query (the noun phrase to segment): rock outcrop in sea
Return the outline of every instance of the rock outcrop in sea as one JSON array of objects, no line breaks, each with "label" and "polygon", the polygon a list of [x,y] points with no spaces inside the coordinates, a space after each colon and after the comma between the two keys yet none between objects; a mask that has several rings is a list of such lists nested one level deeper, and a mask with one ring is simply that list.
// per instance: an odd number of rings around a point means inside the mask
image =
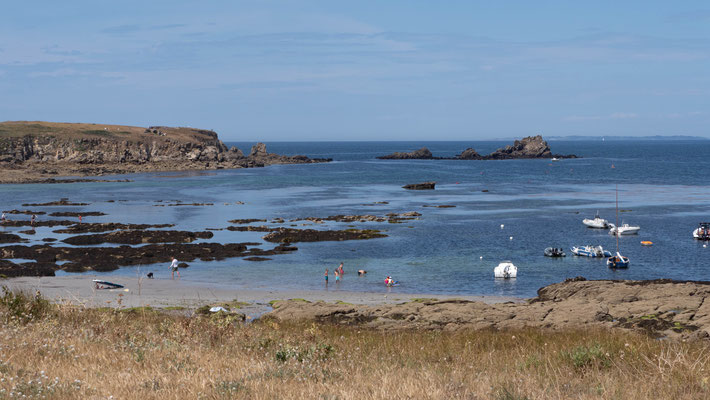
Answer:
[{"label": "rock outcrop in sea", "polygon": [[91,124],[73,124],[41,122],[2,122],[0,126],[0,172],[12,170],[14,178],[0,173],[0,183],[38,181],[46,180],[48,176],[78,175],[91,176],[110,174],[153,171],[196,170],[258,167],[274,164],[284,164],[326,162],[330,159],[311,159],[304,155],[286,156],[268,153],[264,144],[259,142],[246,157],[237,147],[228,148],[218,137],[217,132],[202,129],[153,126],[146,128],[126,126]]},{"label": "rock outcrop in sea", "polygon": [[491,160],[514,159],[560,158],[578,158],[574,155],[566,155],[552,154],[549,145],[543,139],[541,135],[522,138],[521,140],[515,140],[514,144],[503,147],[487,155],[480,155],[474,148],[468,148],[458,155],[454,157],[434,157],[429,149],[425,147],[415,151],[407,153],[397,152],[389,155],[377,157],[379,159],[427,159],[450,160]]},{"label": "rock outcrop in sea", "polygon": [[421,149],[410,152],[396,152],[392,154],[384,156],[378,157],[378,159],[433,159],[431,151],[425,147],[422,147]]}]

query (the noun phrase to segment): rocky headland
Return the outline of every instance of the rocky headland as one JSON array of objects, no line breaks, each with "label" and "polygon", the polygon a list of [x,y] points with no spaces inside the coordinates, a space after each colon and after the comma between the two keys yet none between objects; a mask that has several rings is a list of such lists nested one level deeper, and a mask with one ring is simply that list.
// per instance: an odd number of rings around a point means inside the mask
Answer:
[{"label": "rocky headland", "polygon": [[263,143],[256,144],[247,155],[235,147],[228,148],[214,131],[183,127],[179,128],[154,126],[148,128],[116,125],[13,121],[0,123],[0,183],[47,183],[64,182],[58,176],[96,176],[156,171],[203,170],[260,167],[275,164],[297,164],[331,161],[327,159],[311,159],[304,155],[288,156],[268,153]]},{"label": "rocky headland", "polygon": [[528,159],[573,158],[578,158],[574,155],[567,155],[553,154],[550,149],[549,145],[543,139],[541,135],[522,138],[522,140],[515,140],[514,144],[503,147],[487,155],[480,155],[474,148],[468,148],[454,157],[434,157],[430,150],[425,147],[411,152],[398,152],[388,155],[377,157],[379,159],[415,159],[438,160],[493,160],[516,159]]}]

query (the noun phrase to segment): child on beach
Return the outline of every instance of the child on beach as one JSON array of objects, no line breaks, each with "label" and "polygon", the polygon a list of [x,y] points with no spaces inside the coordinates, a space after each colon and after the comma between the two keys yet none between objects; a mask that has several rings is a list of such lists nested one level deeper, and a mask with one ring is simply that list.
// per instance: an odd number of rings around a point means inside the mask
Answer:
[{"label": "child on beach", "polygon": [[325,270],[324,276],[326,285],[327,285],[329,277],[329,271],[327,267]]},{"label": "child on beach", "polygon": [[335,278],[336,283],[339,283],[340,279],[340,274],[337,268],[334,272]]},{"label": "child on beach", "polygon": [[177,275],[179,279],[180,277],[180,273],[178,267],[178,260],[174,257],[173,256],[172,262],[170,266],[171,272],[171,278],[174,279],[175,272],[177,272]]}]

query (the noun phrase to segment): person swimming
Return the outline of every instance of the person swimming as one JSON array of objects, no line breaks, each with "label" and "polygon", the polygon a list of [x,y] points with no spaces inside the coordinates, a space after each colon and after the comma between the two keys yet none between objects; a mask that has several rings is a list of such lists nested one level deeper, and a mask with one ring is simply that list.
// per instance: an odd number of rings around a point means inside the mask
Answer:
[{"label": "person swimming", "polygon": [[361,276],[366,274],[368,272],[365,270],[361,269],[359,270],[358,271],[358,275]]},{"label": "person swimming", "polygon": [[386,286],[390,287],[394,285],[395,282],[389,275],[385,280],[384,282]]}]

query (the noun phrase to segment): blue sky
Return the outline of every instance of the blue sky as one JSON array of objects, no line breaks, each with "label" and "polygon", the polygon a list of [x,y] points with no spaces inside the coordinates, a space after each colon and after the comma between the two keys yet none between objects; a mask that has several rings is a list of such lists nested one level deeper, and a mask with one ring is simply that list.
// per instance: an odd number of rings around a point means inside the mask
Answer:
[{"label": "blue sky", "polygon": [[0,120],[37,120],[202,127],[216,130],[224,140],[473,140],[531,135],[710,135],[710,4],[703,1],[623,1],[574,2],[564,1],[238,1],[92,1],[4,2],[0,16]]}]

